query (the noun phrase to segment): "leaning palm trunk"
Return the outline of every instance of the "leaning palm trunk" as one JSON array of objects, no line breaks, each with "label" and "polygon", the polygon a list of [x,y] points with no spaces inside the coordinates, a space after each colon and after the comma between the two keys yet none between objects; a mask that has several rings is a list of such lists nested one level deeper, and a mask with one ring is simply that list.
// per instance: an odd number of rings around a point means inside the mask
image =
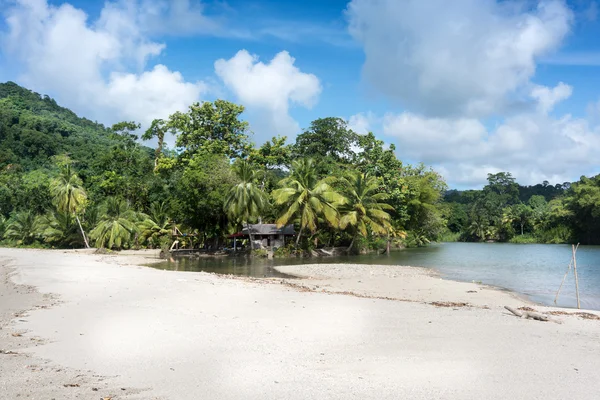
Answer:
[{"label": "leaning palm trunk", "polygon": [[253,235],[251,230],[250,225],[247,221],[246,223],[246,226],[248,230],[249,237],[250,243],[250,250],[251,252],[255,249],[253,249],[254,243]]},{"label": "leaning palm trunk", "polygon": [[79,228],[85,244],[86,248],[90,248],[86,235],[82,227],[82,225],[77,215],[75,215]]},{"label": "leaning palm trunk", "polygon": [[357,236],[357,233],[355,233],[347,250],[347,252],[350,252],[352,250],[355,240]]},{"label": "leaning palm trunk", "polygon": [[300,239],[302,235],[304,227],[302,225],[301,227],[296,240],[296,249],[299,245]]}]

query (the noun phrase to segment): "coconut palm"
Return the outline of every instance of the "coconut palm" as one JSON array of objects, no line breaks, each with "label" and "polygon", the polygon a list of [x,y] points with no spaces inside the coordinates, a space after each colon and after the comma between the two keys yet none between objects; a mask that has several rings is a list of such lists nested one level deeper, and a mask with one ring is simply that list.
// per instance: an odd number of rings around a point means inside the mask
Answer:
[{"label": "coconut palm", "polygon": [[142,242],[149,242],[153,245],[159,244],[160,240],[166,237],[171,233],[170,229],[171,221],[167,213],[165,202],[153,202],[150,207],[148,214],[140,214],[142,220],[138,225],[140,233],[139,236]]},{"label": "coconut palm", "polygon": [[87,248],[89,248],[89,243],[77,214],[81,211],[84,206],[87,199],[87,195],[82,185],[82,181],[71,168],[71,164],[67,161],[62,168],[59,176],[52,180],[50,190],[55,205],[58,211],[65,214],[74,216],[80,229],[83,240]]},{"label": "coconut palm", "polygon": [[489,231],[489,227],[488,222],[480,218],[472,221],[468,228],[471,236],[478,239],[483,241],[487,238]]},{"label": "coconut palm", "polygon": [[293,162],[290,176],[279,181],[280,189],[274,190],[272,194],[275,204],[284,206],[283,213],[277,220],[277,224],[281,226],[295,220],[299,221],[300,229],[296,241],[297,247],[305,228],[313,234],[316,230],[320,219],[324,220],[333,226],[337,227],[339,223],[339,214],[336,207],[345,202],[345,198],[331,186],[333,178],[318,179],[316,165],[313,159],[304,158]]},{"label": "coconut palm", "polygon": [[59,211],[55,211],[39,217],[38,228],[40,235],[46,243],[49,243],[55,245],[80,246],[84,244],[82,238],[82,237],[78,231],[78,227],[74,219],[67,213]]},{"label": "coconut palm", "polygon": [[14,212],[9,219],[4,236],[8,239],[13,241],[18,245],[28,245],[33,243],[39,236],[39,219],[32,211],[24,211],[20,212]]},{"label": "coconut palm", "polygon": [[397,228],[391,225],[390,225],[388,229],[387,243],[386,250],[386,254],[390,254],[390,250],[391,244],[394,240],[402,239],[406,239],[408,235],[406,231]]},{"label": "coconut palm", "polygon": [[125,201],[119,198],[112,197],[107,199],[100,209],[101,218],[98,224],[90,233],[90,237],[96,241],[96,246],[110,248],[121,249],[130,245],[138,229],[137,224],[139,221],[139,215],[129,207]]},{"label": "coconut palm", "polygon": [[236,163],[233,167],[234,172],[241,181],[230,189],[224,203],[224,210],[231,219],[240,222],[247,227],[249,234],[252,250],[253,236],[249,224],[250,220],[260,217],[261,213],[265,210],[268,204],[268,199],[264,192],[255,184],[256,180],[256,173],[247,161],[243,160]]},{"label": "coconut palm", "polygon": [[341,181],[344,194],[347,200],[345,205],[341,207],[342,216],[340,220],[340,229],[350,228],[352,232],[352,239],[348,249],[349,252],[352,248],[358,235],[365,237],[371,232],[382,235],[386,235],[390,232],[391,226],[390,221],[391,217],[387,211],[393,211],[394,207],[384,202],[389,196],[385,193],[380,191],[381,183],[377,178],[356,171],[348,173]]},{"label": "coconut palm", "polygon": [[4,237],[4,235],[6,230],[7,224],[6,218],[4,216],[0,215],[0,242]]}]

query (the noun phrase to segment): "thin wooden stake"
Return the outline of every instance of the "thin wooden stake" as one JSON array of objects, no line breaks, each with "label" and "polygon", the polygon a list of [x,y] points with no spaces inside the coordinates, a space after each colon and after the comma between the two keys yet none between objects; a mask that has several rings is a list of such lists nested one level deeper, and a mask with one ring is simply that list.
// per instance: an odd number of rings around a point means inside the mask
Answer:
[{"label": "thin wooden stake", "polygon": [[[558,297],[563,285],[564,284],[569,272],[571,271],[571,268],[573,264],[574,258],[573,254],[567,270],[568,271],[566,271],[560,286],[555,297],[554,302],[556,305]],[[579,242],[575,248],[575,252],[577,251],[579,244]]]},{"label": "thin wooden stake", "polygon": [[568,267],[568,268],[563,277],[563,279],[556,294],[554,301],[555,304],[557,304],[557,300],[560,292],[565,282],[569,272],[571,271],[572,263],[573,263],[573,259],[572,257]]},{"label": "thin wooden stake", "polygon": [[[577,308],[580,309],[579,287],[578,284],[577,266],[576,259],[576,254],[577,248],[573,245],[572,244],[573,256],[573,265],[575,278],[576,290],[577,304]],[[577,246],[578,248],[579,244],[579,242]]]}]

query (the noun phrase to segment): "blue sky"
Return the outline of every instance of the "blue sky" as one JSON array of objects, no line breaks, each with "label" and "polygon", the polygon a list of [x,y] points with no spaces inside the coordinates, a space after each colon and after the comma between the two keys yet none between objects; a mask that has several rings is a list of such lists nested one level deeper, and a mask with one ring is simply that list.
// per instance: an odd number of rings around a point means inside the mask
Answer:
[{"label": "blue sky", "polygon": [[110,2],[88,1],[0,0],[5,10],[1,21],[0,80],[12,80],[57,99],[60,103],[85,116],[108,124],[128,118],[147,124],[154,118],[163,117],[196,101],[225,98],[245,105],[257,144],[278,133],[291,139],[314,119],[329,116],[345,117],[359,134],[370,130],[387,142],[396,144],[398,157],[408,162],[424,162],[442,173],[453,188],[481,187],[488,172],[508,170],[522,183],[561,182],[600,172],[596,155],[600,147],[600,47],[596,39],[600,33],[597,2],[584,0],[455,0],[450,8],[445,0],[399,1],[393,0],[309,1],[184,1],[117,0]]}]

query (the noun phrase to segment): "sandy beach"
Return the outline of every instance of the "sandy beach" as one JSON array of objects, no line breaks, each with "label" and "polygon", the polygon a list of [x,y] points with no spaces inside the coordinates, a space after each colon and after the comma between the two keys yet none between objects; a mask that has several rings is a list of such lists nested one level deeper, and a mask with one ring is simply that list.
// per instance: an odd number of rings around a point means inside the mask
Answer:
[{"label": "sandy beach", "polygon": [[[477,284],[443,280],[429,270],[411,267],[326,264],[279,267],[281,271],[301,278],[291,280],[235,278],[204,273],[164,271],[141,266],[154,260],[143,255],[97,255],[84,252],[0,249],[0,393],[2,398],[63,399],[381,399],[597,399],[600,392],[600,321],[572,315],[575,311],[536,306],[512,293]],[[564,311],[570,315],[552,315],[552,323],[516,318],[503,307],[531,307],[539,312]]]}]

